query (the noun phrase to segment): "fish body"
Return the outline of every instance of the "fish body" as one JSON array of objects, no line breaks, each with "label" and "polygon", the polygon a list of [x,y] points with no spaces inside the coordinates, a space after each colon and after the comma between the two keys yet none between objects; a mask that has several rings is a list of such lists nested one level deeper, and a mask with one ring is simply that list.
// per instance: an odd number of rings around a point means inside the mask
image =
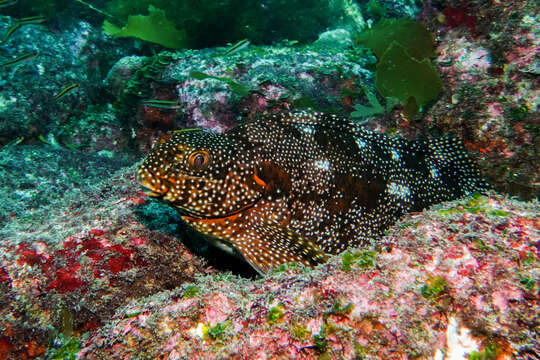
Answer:
[{"label": "fish body", "polygon": [[38,56],[38,53],[35,51],[31,51],[6,61],[2,63],[0,63],[0,68],[1,68],[14,65],[19,65],[23,63],[31,60]]},{"label": "fish body", "polygon": [[235,53],[237,53],[244,50],[245,49],[250,45],[250,41],[247,39],[243,39],[227,48],[225,55],[231,55]]},{"label": "fish body", "polygon": [[262,274],[282,263],[297,262],[312,266],[326,261],[328,254],[337,254],[348,248],[362,245],[379,236],[404,213],[423,209],[429,205],[487,189],[476,166],[472,163],[458,140],[450,137],[410,141],[368,131],[338,116],[309,112],[292,112],[266,117],[241,125],[222,134],[200,131],[177,132],[156,146],[137,170],[137,180],[155,196],[175,207],[190,226],[236,252]]},{"label": "fish body", "polygon": [[75,83],[72,83],[64,88],[60,91],[54,96],[54,100],[57,101],[64,97],[67,94],[71,91],[79,87],[79,84]]},{"label": "fish body", "polygon": [[180,109],[181,105],[179,101],[177,100],[173,100],[151,99],[147,99],[142,102],[144,106],[145,106],[162,109],[173,110]]},{"label": "fish body", "polygon": [[11,6],[17,4],[18,0],[0,0],[0,8]]}]

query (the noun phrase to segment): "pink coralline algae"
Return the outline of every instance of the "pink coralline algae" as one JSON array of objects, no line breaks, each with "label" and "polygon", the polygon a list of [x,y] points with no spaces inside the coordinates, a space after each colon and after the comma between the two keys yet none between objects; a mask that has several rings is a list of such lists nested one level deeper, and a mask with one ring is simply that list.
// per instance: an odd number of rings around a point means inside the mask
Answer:
[{"label": "pink coralline algae", "polygon": [[266,278],[250,281],[228,276],[199,278],[198,283],[168,292],[163,292],[141,301],[134,301],[118,310],[110,323],[92,333],[79,354],[82,359],[129,358],[141,353],[156,359],[279,359],[349,359],[356,358],[379,359],[464,359],[489,353],[492,359],[527,359],[528,354],[540,351],[534,332],[538,324],[538,297],[540,220],[538,203],[524,204],[490,194],[444,204],[425,212],[408,215],[373,248],[351,250],[312,271],[294,266],[283,267]]},{"label": "pink coralline algae", "polygon": [[427,126],[458,135],[478,161],[488,180],[498,190],[527,199],[539,197],[540,172],[534,157],[538,146],[538,107],[540,96],[537,78],[538,66],[534,59],[540,48],[537,26],[532,2],[494,2],[489,6],[484,6],[479,3],[469,2],[466,9],[451,2],[442,2],[444,19],[434,20],[433,30],[437,35],[438,45],[436,62],[445,85],[440,99],[427,113],[425,120]]},{"label": "pink coralline algae", "polygon": [[[26,230],[19,228],[11,238],[0,238],[0,325],[0,359],[26,359],[35,358],[43,354],[53,338],[63,331],[62,311],[69,313],[74,337],[99,328],[106,323],[117,307],[125,304],[131,299],[150,295],[167,288],[174,288],[194,279],[196,273],[207,274],[215,271],[202,264],[200,259],[190,253],[178,239],[162,232],[148,229],[135,214],[139,208],[144,207],[147,202],[146,196],[131,184],[132,169],[109,180],[109,184],[98,192],[84,195],[63,214],[51,215],[44,229],[39,223]],[[84,212],[85,223],[73,213]]]}]

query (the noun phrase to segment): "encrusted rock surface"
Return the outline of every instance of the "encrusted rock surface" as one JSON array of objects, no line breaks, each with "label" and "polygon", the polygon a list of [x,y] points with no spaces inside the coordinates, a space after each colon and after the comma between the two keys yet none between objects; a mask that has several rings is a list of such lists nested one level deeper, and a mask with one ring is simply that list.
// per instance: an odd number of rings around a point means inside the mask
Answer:
[{"label": "encrusted rock surface", "polygon": [[441,205],[423,213],[408,215],[373,248],[353,250],[312,271],[294,268],[285,268],[264,279],[249,281],[232,276],[198,278],[197,283],[132,302],[118,310],[111,322],[88,337],[80,354],[87,359],[146,357],[168,359],[193,359],[354,358],[403,359],[411,357],[425,359],[454,359],[475,354],[495,359],[525,358],[539,351],[537,330],[539,325],[538,298],[540,220],[538,203],[525,204],[491,195]]}]

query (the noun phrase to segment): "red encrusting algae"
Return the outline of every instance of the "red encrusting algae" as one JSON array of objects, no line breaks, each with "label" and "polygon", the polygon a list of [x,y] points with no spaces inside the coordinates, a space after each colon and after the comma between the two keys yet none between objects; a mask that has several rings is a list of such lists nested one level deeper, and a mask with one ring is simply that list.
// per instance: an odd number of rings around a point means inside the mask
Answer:
[{"label": "red encrusting algae", "polygon": [[[45,253],[46,245],[40,244],[40,251],[36,250],[36,246],[26,243],[19,244],[17,252],[19,256],[16,262],[20,265],[38,266],[49,281],[44,290],[56,290],[60,293],[72,292],[76,290],[85,291],[84,286],[87,282],[80,278],[82,258],[85,257],[90,259],[89,265],[95,278],[102,278],[108,273],[114,275],[132,268],[135,264],[144,265],[136,257],[133,250],[120,244],[110,245],[107,239],[101,237],[106,233],[101,229],[91,229],[85,237],[80,238],[68,237],[62,245],[62,249],[53,251],[50,255]],[[0,281],[2,275],[0,271]]]}]

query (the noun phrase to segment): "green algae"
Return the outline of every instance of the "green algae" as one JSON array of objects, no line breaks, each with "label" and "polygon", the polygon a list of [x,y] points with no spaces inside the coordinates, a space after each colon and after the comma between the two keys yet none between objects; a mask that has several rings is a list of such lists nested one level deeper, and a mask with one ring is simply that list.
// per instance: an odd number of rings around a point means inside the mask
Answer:
[{"label": "green algae", "polygon": [[498,209],[497,209],[489,211],[489,214],[495,216],[501,216],[505,217],[509,215],[509,213],[510,212]]},{"label": "green algae", "polygon": [[405,112],[409,115],[414,115],[418,110],[437,98],[442,89],[442,83],[439,73],[430,60],[435,54],[435,44],[433,36],[424,25],[409,19],[383,19],[370,29],[358,35],[355,40],[357,44],[370,48],[375,54],[379,60],[376,66],[376,89],[383,97],[393,97],[399,99],[404,106]]},{"label": "green algae", "polygon": [[[424,106],[437,97],[441,91],[443,85],[437,70],[428,58],[419,60],[414,57],[409,55],[406,48],[394,41],[388,48],[377,65],[376,80],[376,87],[380,94],[385,97],[394,97],[398,99],[405,105],[416,107],[416,110]],[[412,111],[416,111],[413,107]]]},{"label": "green algae", "polygon": [[80,342],[78,338],[74,337],[64,337],[61,333],[54,341],[56,347],[52,347],[47,350],[45,358],[49,360],[72,360],[79,359],[77,355],[80,349]]},{"label": "green algae", "polygon": [[491,343],[486,346],[485,346],[483,350],[479,351],[473,351],[469,354],[468,359],[469,360],[495,360],[497,357],[498,351],[499,353],[498,348],[495,344]]},{"label": "green algae", "polygon": [[369,106],[365,106],[360,104],[355,104],[354,107],[355,111],[350,114],[350,118],[357,118],[370,116],[379,114],[383,114],[385,112],[385,108],[381,105],[377,98],[375,94],[369,91],[366,91],[366,97],[369,103]]},{"label": "green algae", "polygon": [[484,214],[492,216],[505,217],[511,214],[509,213],[511,212],[504,210],[490,207],[488,201],[486,197],[479,193],[475,193],[469,197],[466,201],[454,207],[446,209],[438,210],[439,214],[444,216],[448,215],[465,213],[478,214]]},{"label": "green algae", "polygon": [[424,25],[409,19],[382,19],[370,29],[356,36],[355,40],[357,44],[362,45],[371,49],[380,60],[393,42],[406,49],[408,55],[419,61],[425,58],[430,58],[435,55],[435,51],[434,47],[435,43],[433,36]]},{"label": "green algae", "polygon": [[269,311],[267,315],[267,322],[271,324],[274,324],[280,321],[284,316],[284,311],[283,303],[282,305],[281,303],[276,306],[272,307]]},{"label": "green algae", "polygon": [[183,297],[187,299],[195,297],[199,295],[200,294],[200,290],[199,289],[196,285],[190,284],[186,286],[184,290]]},{"label": "green algae", "polygon": [[537,280],[527,276],[524,276],[522,275],[519,280],[520,284],[528,290],[530,291],[531,290],[535,289],[537,286]]},{"label": "green algae", "polygon": [[302,326],[295,326],[292,331],[295,338],[301,340],[306,338],[313,333],[308,329]]},{"label": "green algae", "polygon": [[343,316],[350,314],[354,308],[354,306],[351,302],[346,305],[342,305],[340,301],[338,300],[339,301],[335,302],[330,310],[323,313],[323,318],[326,322],[326,320],[330,315]]},{"label": "green algae", "polygon": [[242,85],[229,78],[210,75],[203,72],[197,71],[190,71],[189,76],[197,80],[213,79],[216,80],[221,81],[227,84],[233,92],[237,93],[238,95],[245,96],[249,94],[249,89]]},{"label": "green algae", "polygon": [[342,264],[341,269],[345,271],[351,271],[353,264],[361,268],[370,267],[375,265],[375,262],[377,253],[372,251],[346,251],[342,256]]},{"label": "green algae", "polygon": [[447,282],[443,277],[439,276],[430,276],[422,287],[420,291],[423,296],[427,299],[432,300],[436,299],[447,290]]},{"label": "green algae", "polygon": [[221,340],[225,337],[226,329],[231,325],[232,325],[230,321],[225,321],[227,322],[219,322],[215,325],[207,329],[206,333],[211,339],[216,340]]},{"label": "green algae", "polygon": [[173,49],[181,49],[187,47],[187,36],[185,31],[176,29],[174,23],[166,18],[165,11],[150,5],[148,6],[149,16],[137,15],[129,16],[127,23],[124,27],[120,28],[106,20],[103,24],[103,32],[109,35],[117,37],[135,37],[145,41],[151,42]]},{"label": "green algae", "polygon": [[472,241],[480,250],[485,251],[489,249],[489,248],[482,239],[478,238],[473,238]]},{"label": "green algae", "polygon": [[327,332],[326,326],[322,326],[321,329],[320,333],[316,334],[313,335],[313,344],[316,351],[320,354],[325,353],[328,349],[328,342],[326,336],[326,330]]}]

